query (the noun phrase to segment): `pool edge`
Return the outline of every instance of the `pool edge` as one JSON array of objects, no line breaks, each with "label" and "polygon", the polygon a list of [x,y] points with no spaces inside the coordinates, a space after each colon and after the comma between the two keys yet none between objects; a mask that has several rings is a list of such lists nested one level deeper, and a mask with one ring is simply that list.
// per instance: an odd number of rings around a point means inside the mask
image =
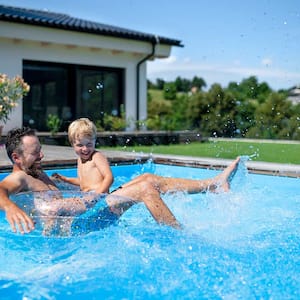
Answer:
[{"label": "pool edge", "polygon": [[[223,169],[233,160],[229,159],[211,158],[201,157],[195,157],[176,155],[150,154],[111,150],[103,150],[99,149],[108,159],[111,165],[124,164],[130,164],[146,162],[150,159],[156,163],[203,168],[208,169]],[[43,145],[42,150],[44,154],[43,164],[44,168],[66,167],[75,166],[77,161],[76,155],[71,147],[67,146],[59,146]],[[272,163],[252,161],[247,161],[246,163],[249,173],[253,173],[269,175],[292,177],[300,178],[300,165]],[[7,172],[11,170],[12,166],[8,158],[4,147],[0,147],[0,172]]]}]

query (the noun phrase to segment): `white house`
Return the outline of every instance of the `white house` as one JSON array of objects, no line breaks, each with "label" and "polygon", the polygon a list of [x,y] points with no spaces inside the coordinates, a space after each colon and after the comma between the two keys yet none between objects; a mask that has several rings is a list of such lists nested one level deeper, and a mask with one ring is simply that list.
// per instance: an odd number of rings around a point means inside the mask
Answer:
[{"label": "white house", "polygon": [[293,87],[287,92],[289,92],[288,97],[287,99],[291,101],[294,105],[300,104],[300,85],[298,85]]},{"label": "white house", "polygon": [[46,119],[49,113],[58,115],[64,122],[65,126],[76,118],[85,116],[91,118],[94,122],[101,121],[104,113],[115,115],[120,115],[120,109],[123,105],[127,118],[133,121],[130,129],[135,129],[135,121],[147,119],[147,89],[146,66],[147,60],[169,57],[173,45],[182,47],[181,41],[164,37],[75,18],[65,14],[21,8],[0,5],[0,73],[6,73],[10,78],[20,74],[31,87],[30,93],[13,112],[4,127],[4,132],[14,127],[28,125],[40,131],[46,130]]}]

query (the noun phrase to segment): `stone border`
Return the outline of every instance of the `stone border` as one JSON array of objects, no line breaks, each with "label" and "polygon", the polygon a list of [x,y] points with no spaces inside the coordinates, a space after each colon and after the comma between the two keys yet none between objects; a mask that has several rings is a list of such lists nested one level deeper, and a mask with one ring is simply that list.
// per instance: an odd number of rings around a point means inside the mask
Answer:
[{"label": "stone border", "polygon": [[[202,168],[209,169],[224,169],[232,160],[228,159],[224,159],[200,157],[195,157],[176,155],[148,154],[135,152],[131,152],[111,150],[100,150],[108,159],[111,165],[122,164],[133,164],[146,162],[150,159],[155,163]],[[73,149],[69,146],[65,147],[59,146],[55,146],[43,145],[42,150],[45,156],[43,160],[43,166],[46,168],[66,168],[76,166],[77,159]],[[300,165],[271,163],[251,161],[247,161],[246,164],[249,173],[300,178]],[[0,172],[7,172],[11,170],[12,166],[8,158],[4,147],[0,147]]]},{"label": "stone border", "polygon": [[[108,159],[111,165],[128,165],[145,163],[151,159],[154,163],[161,164],[170,165],[191,167],[218,170],[222,170],[230,164],[232,160],[217,159],[209,158],[199,158],[182,156],[152,155],[134,153],[130,153],[114,151],[101,151]],[[245,163],[249,173],[265,175],[280,176],[298,178],[300,178],[300,165],[277,164],[260,162],[253,162],[249,161]],[[46,168],[52,168],[57,167],[66,168],[76,166],[76,159],[69,160],[57,160],[47,161],[42,164]]]}]

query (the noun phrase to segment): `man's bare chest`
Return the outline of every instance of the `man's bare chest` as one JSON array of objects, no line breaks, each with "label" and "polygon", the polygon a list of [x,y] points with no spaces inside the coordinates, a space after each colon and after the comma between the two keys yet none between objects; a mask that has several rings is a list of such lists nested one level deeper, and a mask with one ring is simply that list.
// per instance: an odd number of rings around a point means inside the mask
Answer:
[{"label": "man's bare chest", "polygon": [[38,177],[40,178],[35,178],[31,176],[30,175],[27,179],[27,184],[28,190],[35,191],[53,190],[57,190],[56,186],[53,183],[49,178],[44,178],[44,176]]}]

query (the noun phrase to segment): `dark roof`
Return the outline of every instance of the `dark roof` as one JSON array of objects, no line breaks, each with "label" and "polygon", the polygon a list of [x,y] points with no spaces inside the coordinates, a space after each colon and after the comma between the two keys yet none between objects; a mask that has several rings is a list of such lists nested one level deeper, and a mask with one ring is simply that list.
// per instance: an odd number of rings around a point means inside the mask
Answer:
[{"label": "dark roof", "polygon": [[178,46],[182,47],[181,41],[151,34],[141,32],[95,22],[72,17],[66,14],[50,12],[49,11],[28,9],[24,8],[13,7],[0,5],[0,20],[5,21],[46,27],[67,30],[94,34],[141,41],[149,42],[153,43],[159,40],[159,43],[174,46]]}]

